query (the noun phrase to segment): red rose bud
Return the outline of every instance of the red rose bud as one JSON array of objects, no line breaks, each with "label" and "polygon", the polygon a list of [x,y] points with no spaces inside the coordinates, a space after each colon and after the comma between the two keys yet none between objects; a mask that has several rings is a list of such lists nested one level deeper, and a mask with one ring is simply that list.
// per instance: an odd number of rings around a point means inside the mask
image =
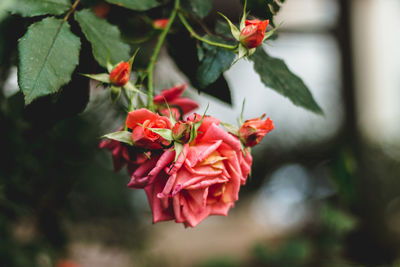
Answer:
[{"label": "red rose bud", "polygon": [[157,19],[153,21],[153,27],[156,29],[162,30],[163,29],[166,27],[169,21],[170,20],[166,18],[164,19]]},{"label": "red rose bud", "polygon": [[113,69],[110,74],[110,81],[113,85],[120,86],[124,86],[130,79],[130,64],[127,62],[121,62],[118,66]]},{"label": "red rose bud", "polygon": [[273,121],[268,118],[264,121],[261,119],[266,115],[264,114],[261,118],[249,119],[251,120],[246,120],[242,126],[239,131],[239,137],[246,147],[252,147],[258,144],[263,138],[267,133],[274,129]]},{"label": "red rose bud", "polygon": [[186,122],[180,121],[176,123],[175,124],[172,129],[172,133],[174,140],[178,142],[183,144],[187,143],[190,139],[190,134],[193,126],[191,122]]},{"label": "red rose bud", "polygon": [[259,21],[261,20],[246,20],[245,22],[245,26],[242,30],[239,37],[239,41],[245,46],[250,49],[253,48],[258,47],[262,42],[265,36],[265,32],[269,22],[269,20]]}]

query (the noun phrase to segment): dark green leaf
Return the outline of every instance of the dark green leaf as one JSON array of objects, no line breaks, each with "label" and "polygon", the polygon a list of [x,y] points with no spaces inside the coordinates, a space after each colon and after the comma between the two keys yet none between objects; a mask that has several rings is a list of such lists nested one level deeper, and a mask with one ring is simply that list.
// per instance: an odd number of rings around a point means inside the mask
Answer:
[{"label": "dark green leaf", "polygon": [[289,98],[295,105],[300,106],[311,111],[319,114],[323,114],[322,110],[316,102],[308,88],[301,79],[290,71],[283,60],[271,57],[260,46],[250,58],[254,63],[254,69],[260,76],[262,82],[268,87],[276,91],[280,94]]},{"label": "dark green leaf", "polygon": [[228,50],[219,48],[212,47],[212,48],[207,49],[206,54],[205,52],[204,58],[201,62],[196,74],[196,77],[200,87],[204,88],[216,81],[223,72],[229,69],[235,57],[234,53]]},{"label": "dark green leaf", "polygon": [[110,59],[113,64],[129,59],[130,51],[130,47],[121,40],[120,33],[119,29],[116,26],[112,25],[105,20],[98,17],[89,10],[85,9],[86,10],[79,11],[75,13],[75,18],[78,22],[81,27],[83,32],[92,45],[93,54],[97,62],[104,67],[108,66],[107,65],[107,55],[109,52]]},{"label": "dark green leaf", "polygon": [[29,27],[27,32],[19,41],[18,47],[19,55],[18,80],[19,85],[25,96],[25,103],[28,104],[35,99],[41,96],[47,95],[58,91],[60,87],[70,81],[72,73],[79,62],[80,40],[70,30],[68,23],[61,20],[50,17],[33,24]]},{"label": "dark green leaf", "polygon": [[196,14],[202,18],[208,15],[212,8],[212,0],[190,0],[190,3],[192,11]]},{"label": "dark green leaf", "polygon": [[150,9],[155,7],[159,5],[159,3],[155,0],[106,0],[107,2],[131,9],[136,10],[142,11]]},{"label": "dark green leaf", "polygon": [[115,132],[102,136],[102,138],[106,138],[114,140],[125,143],[130,145],[134,145],[131,137],[132,133],[128,131],[117,131],[119,132]]},{"label": "dark green leaf", "polygon": [[71,8],[71,4],[69,0],[14,0],[12,5],[9,7],[9,11],[14,14],[18,14],[25,17],[28,17],[51,14],[54,15],[59,15],[67,12]]}]

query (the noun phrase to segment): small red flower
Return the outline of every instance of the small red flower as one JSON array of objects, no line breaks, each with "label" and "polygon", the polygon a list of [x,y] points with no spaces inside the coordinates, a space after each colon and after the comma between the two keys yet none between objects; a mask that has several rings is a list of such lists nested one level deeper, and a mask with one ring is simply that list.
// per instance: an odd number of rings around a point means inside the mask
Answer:
[{"label": "small red flower", "polygon": [[109,12],[110,10],[110,5],[107,3],[102,3],[95,5],[92,9],[94,14],[101,18],[105,18]]},{"label": "small red flower", "polygon": [[130,79],[130,64],[127,62],[121,62],[118,66],[113,69],[110,74],[110,81],[113,85],[120,86],[124,86]]},{"label": "small red flower", "polygon": [[169,19],[167,18],[163,18],[161,19],[157,19],[153,21],[153,27],[156,29],[162,30],[163,29],[166,27],[169,21]]},{"label": "small red flower", "polygon": [[242,30],[239,37],[239,41],[245,46],[248,48],[254,48],[259,46],[262,42],[265,36],[265,32],[269,22],[269,20],[259,21],[261,20],[246,20],[245,22],[245,26]]},{"label": "small red flower", "polygon": [[170,141],[166,140],[156,133],[150,130],[151,128],[166,129],[171,129],[172,125],[167,117],[156,114],[145,108],[142,108],[129,112],[126,122],[127,127],[132,130],[132,140],[135,146],[144,148],[153,149],[160,149],[164,146],[168,146],[170,143]]},{"label": "small red flower", "polygon": [[55,267],[79,267],[81,266],[72,261],[68,260],[60,260],[56,263]]},{"label": "small red flower", "polygon": [[239,131],[239,136],[241,140],[245,145],[247,147],[252,147],[258,144],[263,138],[267,133],[274,129],[273,121],[268,118],[264,121],[262,119],[265,115],[265,114],[260,118],[258,118],[247,120],[245,122],[242,126]]}]

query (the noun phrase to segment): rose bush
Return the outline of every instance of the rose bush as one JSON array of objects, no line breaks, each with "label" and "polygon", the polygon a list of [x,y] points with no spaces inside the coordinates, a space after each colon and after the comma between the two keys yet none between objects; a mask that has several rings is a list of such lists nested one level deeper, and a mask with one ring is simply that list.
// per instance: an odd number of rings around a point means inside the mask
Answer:
[{"label": "rose bush", "polygon": [[[245,184],[252,162],[252,158],[249,152],[245,150],[246,156],[243,155],[238,138],[228,133],[218,126],[220,122],[215,118],[206,116],[198,130],[198,134],[195,140],[188,144],[183,144],[183,152],[179,156],[176,162],[173,162],[175,157],[175,151],[167,150],[160,156],[153,157],[134,172],[128,187],[135,188],[144,187],[153,213],[153,222],[173,220],[186,226],[194,227],[209,215],[226,215],[238,197],[240,186]],[[191,115],[187,121],[197,121],[201,120],[201,115]]]}]

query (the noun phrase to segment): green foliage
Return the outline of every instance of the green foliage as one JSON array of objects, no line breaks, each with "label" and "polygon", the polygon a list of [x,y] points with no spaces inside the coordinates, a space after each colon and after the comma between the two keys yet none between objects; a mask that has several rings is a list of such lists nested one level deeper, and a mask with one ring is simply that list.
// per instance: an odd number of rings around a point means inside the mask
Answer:
[{"label": "green foliage", "polygon": [[215,47],[206,46],[207,50],[202,61],[201,61],[199,66],[197,70],[196,77],[200,88],[204,88],[216,81],[221,74],[225,71],[229,69],[235,57],[234,53],[228,50]]},{"label": "green foliage", "polygon": [[112,4],[115,4],[124,7],[134,10],[143,11],[153,8],[159,5],[160,4],[156,1],[158,0],[105,0],[108,2]]},{"label": "green foliage", "polygon": [[64,13],[71,8],[71,4],[69,0],[13,0],[14,4],[9,7],[9,10],[14,14],[18,14],[25,17],[28,17],[51,14],[54,15],[59,15]]},{"label": "green foliage", "polygon": [[19,53],[18,80],[19,85],[25,96],[25,103],[29,104],[36,98],[56,92],[60,89],[61,86],[69,82],[72,74],[79,61],[80,41],[70,30],[68,23],[61,20],[50,17],[31,25],[28,29],[27,33],[19,40],[18,49]]},{"label": "green foliage", "polygon": [[12,5],[13,4],[13,0],[2,0],[0,3],[0,23],[7,15],[7,10],[9,10],[9,9]]},{"label": "green foliage", "polygon": [[107,65],[107,54],[109,54],[111,62],[114,64],[124,60],[128,60],[130,53],[130,47],[121,40],[119,29],[116,26],[112,25],[105,20],[98,17],[89,10],[85,9],[75,13],[75,17],[87,39],[88,39],[92,46],[93,55],[96,60],[101,66],[106,67]]},{"label": "green foliage", "polygon": [[290,71],[283,60],[271,57],[264,51],[262,47],[259,47],[256,51],[250,58],[254,63],[254,69],[259,75],[263,84],[274,90],[280,94],[288,98],[296,105],[318,114],[323,114],[322,110],[316,102],[307,87],[301,79]]},{"label": "green foliage", "polygon": [[190,0],[189,3],[190,1],[191,10],[200,17],[203,18],[208,15],[212,8],[212,4],[213,4],[212,0]]}]

